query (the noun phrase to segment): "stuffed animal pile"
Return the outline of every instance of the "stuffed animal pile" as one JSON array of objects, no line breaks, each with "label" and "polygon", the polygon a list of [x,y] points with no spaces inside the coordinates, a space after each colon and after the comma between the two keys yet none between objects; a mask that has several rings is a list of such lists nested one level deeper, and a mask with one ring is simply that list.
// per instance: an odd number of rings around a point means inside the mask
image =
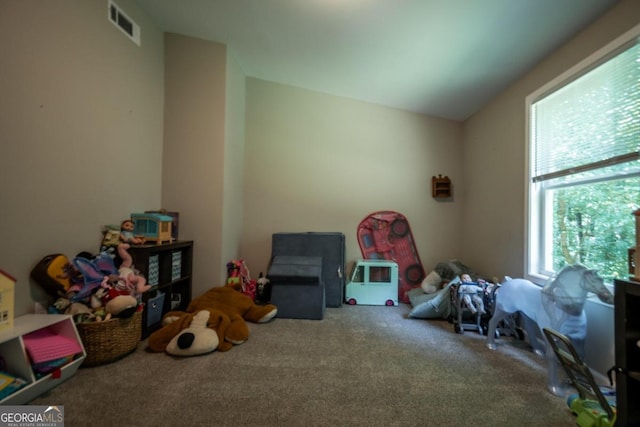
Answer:
[{"label": "stuffed animal pile", "polygon": [[248,296],[229,286],[219,286],[210,289],[192,301],[184,312],[178,311],[169,312],[163,316],[163,326],[148,337],[149,350],[156,352],[166,352],[171,355],[182,356],[192,356],[208,353],[215,350],[228,351],[235,345],[243,344],[249,337],[249,328],[246,322],[259,323],[267,323],[277,315],[277,307],[271,304],[258,305]]},{"label": "stuffed animal pile", "polygon": [[[71,314],[76,322],[101,321],[110,319],[114,317],[130,317],[137,311],[141,310],[140,302],[142,294],[151,288],[146,283],[146,279],[130,266],[122,266],[118,269],[110,255],[105,252],[94,257],[86,253],[80,254],[71,261],[67,261],[64,265],[62,274],[54,275],[53,279],[58,280],[62,285],[53,292],[49,291],[51,297],[57,298],[49,308],[49,312]],[[32,276],[37,283],[43,276],[34,275],[32,271]],[[67,258],[59,254],[55,257]],[[51,287],[42,286],[50,291]]]}]

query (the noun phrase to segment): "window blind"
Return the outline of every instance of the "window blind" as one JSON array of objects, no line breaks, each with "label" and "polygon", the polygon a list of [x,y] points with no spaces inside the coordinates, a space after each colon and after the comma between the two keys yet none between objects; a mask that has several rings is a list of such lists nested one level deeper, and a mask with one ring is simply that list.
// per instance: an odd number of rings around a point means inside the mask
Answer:
[{"label": "window blind", "polygon": [[532,136],[534,144],[533,182],[537,182],[584,172],[595,175],[608,166],[614,166],[617,173],[640,173],[640,45],[636,39],[631,46],[566,85],[544,96],[532,104]]}]

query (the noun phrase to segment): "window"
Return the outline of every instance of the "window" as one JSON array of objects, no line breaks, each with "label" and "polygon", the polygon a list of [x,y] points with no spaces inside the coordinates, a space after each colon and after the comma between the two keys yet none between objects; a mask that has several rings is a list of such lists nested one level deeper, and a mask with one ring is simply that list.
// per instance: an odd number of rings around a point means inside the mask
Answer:
[{"label": "window", "polygon": [[390,276],[391,278],[390,270],[392,269],[389,267],[379,267],[371,266],[369,270],[370,282],[387,283],[391,282]]},{"label": "window", "polygon": [[528,231],[527,266],[529,276],[544,280],[567,264],[580,263],[597,271],[610,284],[615,278],[628,277],[628,248],[635,246],[635,218],[633,214],[640,204],[640,25],[534,93],[527,98],[528,144]]},{"label": "window", "polygon": [[351,276],[351,281],[355,282],[360,283],[364,282],[364,266],[359,266],[356,264],[358,263],[354,264],[354,268],[353,272]]}]

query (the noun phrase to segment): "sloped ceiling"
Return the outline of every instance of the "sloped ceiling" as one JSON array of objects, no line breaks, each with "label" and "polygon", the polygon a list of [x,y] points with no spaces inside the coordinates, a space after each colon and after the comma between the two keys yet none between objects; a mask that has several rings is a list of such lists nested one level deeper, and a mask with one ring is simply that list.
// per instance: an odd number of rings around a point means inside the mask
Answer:
[{"label": "sloped ceiling", "polygon": [[224,43],[247,76],[454,120],[464,120],[478,110],[512,82],[616,4],[619,0],[134,0],[163,31]]}]

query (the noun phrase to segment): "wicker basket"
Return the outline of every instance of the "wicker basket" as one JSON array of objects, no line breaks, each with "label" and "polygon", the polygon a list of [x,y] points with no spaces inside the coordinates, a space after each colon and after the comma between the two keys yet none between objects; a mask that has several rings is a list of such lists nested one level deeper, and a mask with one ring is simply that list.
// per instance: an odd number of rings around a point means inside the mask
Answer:
[{"label": "wicker basket", "polygon": [[83,367],[96,366],[113,362],[123,357],[136,350],[138,344],[141,338],[142,320],[142,312],[138,311],[131,318],[125,319],[121,319],[117,318],[101,322],[93,322],[76,324],[77,329],[83,343],[86,353],[86,357],[82,364]]}]

